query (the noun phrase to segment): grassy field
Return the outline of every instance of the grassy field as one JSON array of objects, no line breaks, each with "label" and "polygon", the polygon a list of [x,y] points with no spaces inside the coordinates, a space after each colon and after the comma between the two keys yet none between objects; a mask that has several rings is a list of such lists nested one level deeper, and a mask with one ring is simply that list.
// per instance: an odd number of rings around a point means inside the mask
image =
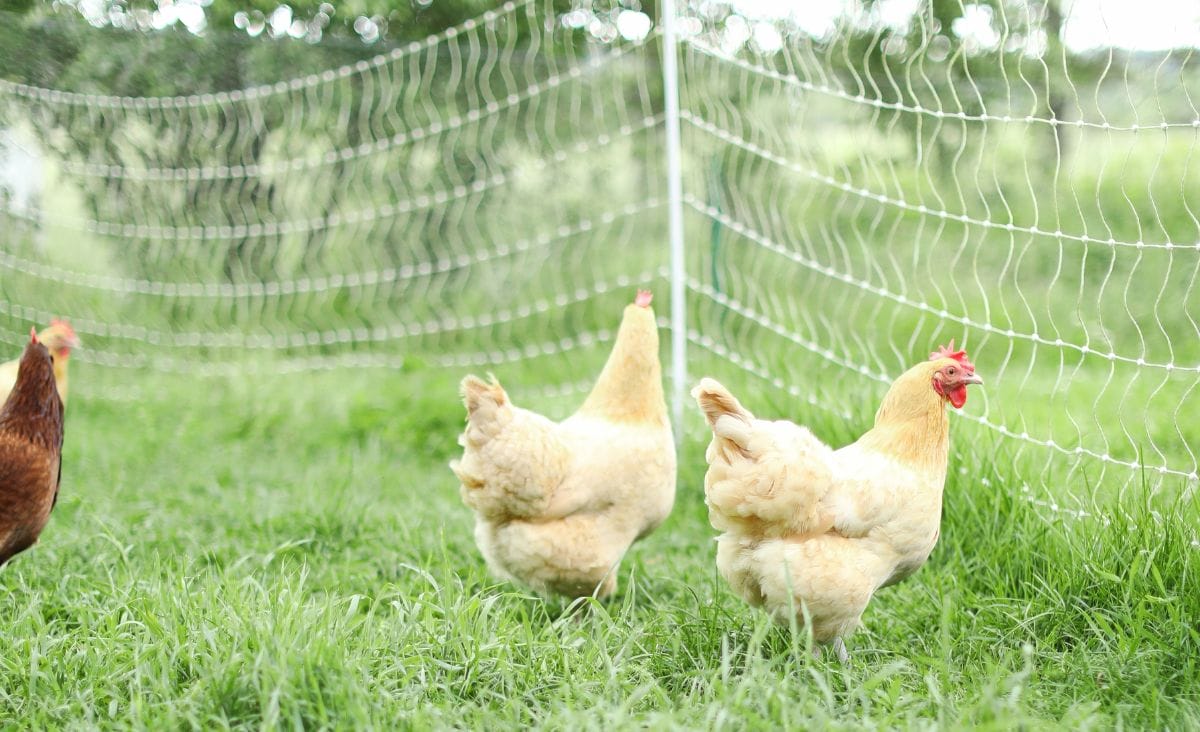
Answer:
[{"label": "grassy field", "polygon": [[[864,430],[888,378],[951,337],[968,346],[986,381],[964,410],[991,426],[955,419],[941,542],[925,568],[871,603],[847,665],[813,657],[803,630],[776,627],[735,597],[718,575],[702,493],[704,426],[689,414],[675,514],[622,563],[618,595],[603,604],[545,600],[488,576],[447,464],[464,417],[455,391],[465,369],[420,365],[472,353],[491,365],[519,402],[563,417],[573,400],[532,396],[594,377],[617,313],[638,285],[652,283],[667,313],[664,146],[656,41],[618,58],[608,48],[505,42],[479,24],[423,56],[302,92],[175,110],[4,103],[4,126],[34,149],[46,149],[34,222],[0,211],[0,348],[15,353],[32,323],[69,315],[85,340],[74,367],[61,499],[40,545],[0,571],[0,729],[91,728],[587,729],[1064,728],[1200,729],[1200,485],[1177,478],[1195,470],[1200,421],[1197,251],[1200,175],[1192,126],[1122,133],[1106,125],[1194,117],[1181,57],[1117,59],[1107,79],[1071,86],[1081,119],[1105,119],[1106,130],[1024,122],[1040,72],[984,83],[991,120],[955,119],[963,86],[932,88],[922,56],[894,56],[888,83],[864,92],[873,100],[901,81],[924,114],[804,88],[685,47],[681,53],[688,324],[695,330],[688,368],[723,379],[759,414],[800,420],[837,446]],[[222,52],[213,27],[200,47],[100,45],[55,86],[121,94],[195,93],[211,86],[197,77]],[[205,380],[197,367],[283,369],[287,358],[409,357],[409,368]],[[343,58],[304,49],[234,50],[249,83],[272,81]],[[812,47],[770,65],[856,95],[859,61]],[[66,149],[74,163],[121,163],[122,175],[84,175],[57,159]],[[136,72],[113,88],[110,71],[129,67],[171,72],[144,90]],[[183,177],[133,174],[146,167],[191,170]],[[1137,476],[1130,461],[1173,472]]]},{"label": "grassy field", "polygon": [[[613,601],[571,608],[490,579],[471,539],[471,519],[446,466],[463,416],[454,392],[459,373],[417,367],[405,372],[368,371],[235,381],[196,400],[197,383],[178,378],[141,379],[137,401],[97,401],[81,386],[70,406],[61,502],[40,545],[0,571],[0,728],[520,728],[534,725],[552,729],[981,727],[986,728],[1194,728],[1200,724],[1200,549],[1189,545],[1200,511],[1127,496],[1111,521],[1050,522],[1018,495],[1006,457],[957,459],[947,491],[942,540],[927,566],[908,582],[880,593],[866,614],[866,630],[850,640],[851,664],[811,658],[804,634],[775,627],[734,597],[715,573],[713,536],[703,508],[701,443],[691,438],[682,456],[679,498],[671,520],[628,554]],[[799,414],[826,436],[846,431],[819,415]]]}]

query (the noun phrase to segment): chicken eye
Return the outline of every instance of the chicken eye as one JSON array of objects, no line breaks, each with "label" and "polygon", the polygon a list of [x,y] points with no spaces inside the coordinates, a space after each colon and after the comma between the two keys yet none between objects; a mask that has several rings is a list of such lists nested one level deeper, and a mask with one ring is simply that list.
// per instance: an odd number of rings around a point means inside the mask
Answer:
[{"label": "chicken eye", "polygon": [[955,367],[951,367],[947,368],[946,372],[948,376],[952,376],[954,375],[956,371]]}]

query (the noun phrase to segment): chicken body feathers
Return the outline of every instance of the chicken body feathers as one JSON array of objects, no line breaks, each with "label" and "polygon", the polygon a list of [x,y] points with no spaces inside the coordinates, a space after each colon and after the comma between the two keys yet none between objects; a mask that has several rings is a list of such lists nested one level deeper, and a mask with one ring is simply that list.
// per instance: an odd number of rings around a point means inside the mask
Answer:
[{"label": "chicken body feathers", "polygon": [[460,482],[463,501],[482,516],[495,521],[544,516],[566,474],[570,456],[558,433],[557,425],[541,415],[513,406],[498,382],[486,383],[474,377],[466,377],[462,389],[468,412],[468,425],[461,439],[464,450],[463,458],[450,464]]},{"label": "chicken body feathers", "polygon": [[62,401],[57,392],[49,353],[38,343],[30,342],[20,362],[20,372],[14,388],[0,410],[0,565],[36,542],[56,502],[61,476],[61,452],[63,441]]},{"label": "chicken body feathers", "polygon": [[674,501],[675,463],[671,430],[645,425],[622,425],[579,414],[560,423],[512,405],[505,396],[497,409],[486,403],[473,413],[463,439],[464,457],[450,465],[461,482],[462,499],[476,514],[475,538],[493,574],[527,585],[538,592],[577,596],[610,594],[616,588],[616,567],[630,544],[655,529],[669,514]]},{"label": "chicken body feathers", "polygon": [[713,431],[713,439],[705,454],[710,467],[705,479],[705,492],[712,524],[720,530],[756,531],[765,536],[804,535],[826,531],[831,525],[831,516],[822,502],[834,482],[831,466],[832,450],[817,439],[808,429],[786,421],[757,420],[721,385],[713,379],[703,379],[693,392]]},{"label": "chicken body feathers", "polygon": [[4,565],[11,557],[27,549],[34,544],[46,524],[56,502],[60,479],[60,456],[58,450],[51,450],[22,439],[13,439],[11,435],[0,433],[0,566]]}]

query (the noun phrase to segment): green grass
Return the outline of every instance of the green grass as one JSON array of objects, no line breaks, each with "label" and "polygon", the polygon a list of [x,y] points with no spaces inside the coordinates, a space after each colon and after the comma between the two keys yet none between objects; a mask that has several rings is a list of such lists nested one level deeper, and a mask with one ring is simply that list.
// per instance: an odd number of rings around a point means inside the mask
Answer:
[{"label": "green grass", "polygon": [[[178,378],[143,378],[137,402],[90,399],[78,373],[68,424],[62,499],[40,544],[0,571],[0,728],[520,728],[536,725],[553,729],[982,727],[987,728],[1194,728],[1200,724],[1200,550],[1188,545],[1200,518],[1197,508],[1127,494],[1109,522],[1048,520],[1018,494],[1014,467],[1001,451],[987,460],[959,451],[948,487],[941,542],[927,566],[906,583],[879,593],[850,644],[852,664],[811,659],[805,634],[775,627],[732,595],[715,572],[713,534],[703,509],[701,444],[690,439],[681,458],[680,492],[671,520],[628,554],[613,601],[572,608],[489,578],[471,539],[471,518],[445,465],[463,417],[455,395],[456,372],[414,369],[401,373],[320,374],[235,382],[196,400],[197,385]],[[801,409],[795,415],[829,436],[846,430]]]}]

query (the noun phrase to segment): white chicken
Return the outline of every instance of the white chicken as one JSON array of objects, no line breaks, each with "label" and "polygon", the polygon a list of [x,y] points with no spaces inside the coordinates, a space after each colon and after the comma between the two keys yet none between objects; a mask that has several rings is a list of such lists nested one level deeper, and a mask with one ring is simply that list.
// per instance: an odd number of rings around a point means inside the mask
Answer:
[{"label": "white chicken", "polygon": [[460,481],[462,499],[476,514],[475,538],[491,570],[500,577],[521,583],[539,592],[576,596],[607,597],[616,589],[618,564],[631,544],[650,533],[665,520],[673,507],[676,479],[675,449],[662,387],[657,326],[649,292],[640,291],[634,303],[626,307],[612,352],[593,389],[578,411],[560,424],[513,404],[499,383],[468,376],[461,382],[469,423],[459,442],[464,448],[463,458],[450,464]]},{"label": "white chicken", "polygon": [[803,621],[806,608],[815,642],[833,645],[841,660],[848,658],[843,639],[859,626],[862,614],[876,590],[908,577],[926,561],[938,538],[949,441],[946,404],[960,409],[966,402],[966,385],[982,383],[964,351],[953,351],[953,342],[899,377],[886,394],[876,416],[874,427],[852,444],[833,451],[807,429],[790,422],[755,419],[719,382],[705,378],[693,392],[714,434],[705,456],[710,466],[704,483],[711,524],[720,531],[716,563],[723,577],[751,605],[764,607],[779,622]]}]

